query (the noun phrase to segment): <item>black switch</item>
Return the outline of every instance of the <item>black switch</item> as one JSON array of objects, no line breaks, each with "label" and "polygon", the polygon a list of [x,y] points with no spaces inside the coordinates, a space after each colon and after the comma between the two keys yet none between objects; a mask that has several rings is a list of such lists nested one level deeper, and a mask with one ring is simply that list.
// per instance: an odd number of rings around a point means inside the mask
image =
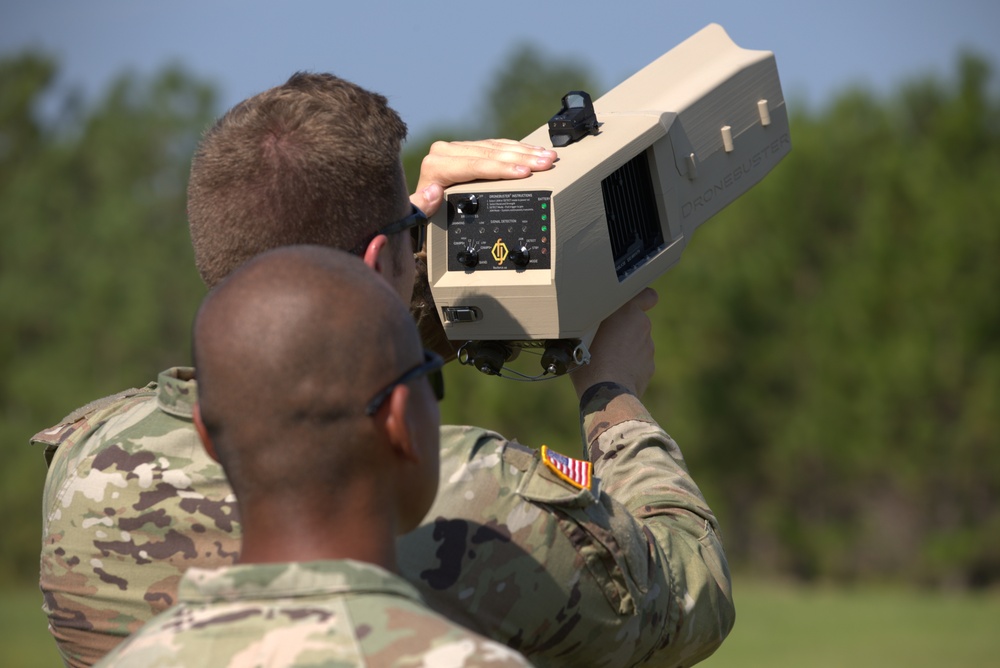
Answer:
[{"label": "black switch", "polygon": [[481,318],[481,313],[479,309],[475,307],[469,307],[459,306],[457,307],[442,307],[442,312],[446,322],[452,323],[475,322]]},{"label": "black switch", "polygon": [[527,247],[523,246],[509,255],[511,260],[517,267],[525,267],[529,264],[530,258],[530,253]]},{"label": "black switch", "polygon": [[479,262],[479,258],[478,251],[474,249],[467,249],[459,252],[457,256],[458,261],[467,268],[473,268],[477,266]]},{"label": "black switch", "polygon": [[472,215],[477,213],[479,205],[478,199],[476,195],[470,195],[457,202],[456,207],[459,213],[466,215]]}]

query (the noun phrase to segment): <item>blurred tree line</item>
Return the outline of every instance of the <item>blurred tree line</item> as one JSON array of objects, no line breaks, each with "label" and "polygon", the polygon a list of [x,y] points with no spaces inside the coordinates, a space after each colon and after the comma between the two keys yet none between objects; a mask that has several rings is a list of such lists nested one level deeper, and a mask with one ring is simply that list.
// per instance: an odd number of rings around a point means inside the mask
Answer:
[{"label": "blurred tree line", "polygon": [[[884,97],[862,90],[845,91],[823,109],[811,110],[790,100],[793,152],[760,185],[696,232],[679,265],[655,282],[662,299],[653,312],[658,370],[645,399],[651,411],[681,444],[692,472],[719,516],[733,566],[760,572],[839,581],[889,578],[937,586],[985,587],[1000,578],[1000,268],[1000,108],[987,61],[968,54],[948,80],[921,78]],[[219,111],[212,88],[181,70],[167,70],[147,81],[123,76],[95,105],[53,91],[58,65],[42,53],[0,58],[0,412],[0,437],[8,445],[0,490],[7,525],[0,549],[0,580],[35,580],[44,459],[26,443],[29,436],[91,399],[152,380],[159,369],[189,362],[188,323],[204,290],[193,267],[183,207],[189,157],[201,132]],[[495,428],[511,438],[580,454],[575,398],[566,378],[525,386],[450,365],[443,419]],[[411,184],[431,140],[496,136],[521,137],[547,121],[570,88],[603,93],[584,66],[550,60],[528,47],[518,48],[485,92],[480,120],[466,127],[441,127],[410,140],[403,158]]]},{"label": "blurred tree line", "polygon": [[45,471],[42,454],[26,444],[26,438],[51,425],[77,406],[125,387],[140,386],[155,378],[153,369],[186,361],[190,321],[203,289],[195,270],[186,231],[184,202],[188,164],[199,134],[213,116],[214,94],[210,88],[173,69],[147,82],[123,76],[93,105],[85,105],[76,93],[55,94],[57,64],[42,54],[28,53],[0,60],[0,388],[0,437],[7,446],[0,476],[0,500],[6,519],[0,559],[0,579],[37,577],[41,519],[40,495]]}]

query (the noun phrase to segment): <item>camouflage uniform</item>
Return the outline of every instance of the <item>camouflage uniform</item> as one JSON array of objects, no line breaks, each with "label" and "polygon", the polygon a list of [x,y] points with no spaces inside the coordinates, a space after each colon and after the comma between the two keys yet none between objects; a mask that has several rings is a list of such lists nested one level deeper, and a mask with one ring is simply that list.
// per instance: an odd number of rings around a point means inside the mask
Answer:
[{"label": "camouflage uniform", "polygon": [[377,566],[350,560],[240,565],[213,570],[191,569],[182,577],[178,594],[179,604],[155,618],[105,658],[99,666],[149,668],[157,666],[369,666],[402,667],[438,666],[499,668],[530,665],[522,656],[505,646],[473,633],[429,610],[410,583]]},{"label": "camouflage uniform", "polygon": [[[580,489],[542,464],[538,452],[479,428],[441,427],[442,475],[438,497],[422,526],[399,541],[399,569],[432,607],[452,619],[518,650],[538,666],[687,666],[710,655],[728,634],[734,619],[728,571],[715,519],[685,468],[679,449],[634,396],[615,384],[591,387],[580,404],[584,439],[596,476],[591,489]],[[78,414],[33,440],[56,448],[46,483],[41,585],[53,632],[69,665],[87,665],[171,602],[180,574],[190,566],[215,567],[232,564],[239,528],[221,470],[204,455],[189,417],[196,390],[187,370],[161,373],[158,383]]]},{"label": "camouflage uniform", "polygon": [[595,490],[571,485],[540,462],[539,453],[486,430],[469,427],[442,427],[441,491],[422,526],[401,540],[399,558],[402,575],[416,584],[430,604],[450,618],[503,641],[540,666],[688,666],[711,655],[728,633],[734,621],[729,574],[715,519],[684,466],[680,450],[635,397],[620,386],[608,383],[590,388],[581,401],[581,417],[585,443],[594,466]]},{"label": "camouflage uniform", "polygon": [[40,583],[50,627],[65,662],[71,666],[90,666],[153,616],[174,603],[180,576],[191,567],[214,568],[235,563],[240,540],[235,501],[221,468],[207,456],[192,425],[191,410],[197,394],[190,370],[172,369],[159,374],[158,382],[96,402],[67,417],[58,427],[37,434],[32,441],[46,445],[50,464],[43,495],[43,524]]}]

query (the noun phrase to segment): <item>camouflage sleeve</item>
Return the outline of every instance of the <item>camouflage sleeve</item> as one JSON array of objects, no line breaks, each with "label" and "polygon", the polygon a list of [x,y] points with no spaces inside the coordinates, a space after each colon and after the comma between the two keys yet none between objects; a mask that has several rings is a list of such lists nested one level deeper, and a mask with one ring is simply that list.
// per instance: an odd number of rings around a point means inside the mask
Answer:
[{"label": "camouflage sleeve", "polygon": [[50,631],[67,666],[90,666],[151,617],[175,602],[177,582],[187,567],[229,565],[236,559],[239,537],[234,498],[218,465],[204,453],[187,410],[190,397],[170,393],[187,391],[184,379],[161,376],[159,386],[128,392],[77,411],[55,427],[35,434],[31,442],[45,446],[51,455],[43,495],[43,519],[40,564],[40,586]]},{"label": "camouflage sleeve", "polygon": [[[441,484],[435,503],[422,526],[399,540],[399,568],[433,608],[460,623],[515,648],[538,666],[609,667],[690,665],[692,659],[709,655],[729,627],[728,581],[714,528],[703,517],[696,535],[693,520],[675,527],[652,511],[637,507],[635,515],[607,492],[608,484],[584,488],[560,477],[543,463],[540,453],[482,428],[443,426]],[[622,423],[637,453],[654,446],[666,462],[650,462],[656,469],[641,481],[650,489],[626,501],[642,497],[664,514],[680,513],[673,504],[705,506],[696,492],[691,500],[668,484],[670,498],[660,498],[659,475],[673,481],[687,475],[668,451],[669,440],[652,421]],[[610,475],[612,489],[621,487],[623,477]],[[624,476],[639,477],[621,468]]]},{"label": "camouflage sleeve", "polygon": [[735,620],[730,576],[717,521],[687,469],[678,446],[653,419],[637,397],[618,385],[606,383],[591,387],[581,399],[581,420],[585,444],[604,492],[622,505],[647,531],[653,547],[660,552],[668,586],[680,609],[671,611],[676,621],[669,630],[668,642],[658,651],[650,665],[690,665],[707,657],[719,646],[731,629]]}]

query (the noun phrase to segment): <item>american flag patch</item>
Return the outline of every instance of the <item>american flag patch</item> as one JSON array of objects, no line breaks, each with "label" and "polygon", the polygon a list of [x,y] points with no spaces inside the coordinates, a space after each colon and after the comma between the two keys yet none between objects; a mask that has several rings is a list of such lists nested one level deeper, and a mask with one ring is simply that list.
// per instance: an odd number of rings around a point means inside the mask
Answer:
[{"label": "american flag patch", "polygon": [[574,459],[551,450],[546,446],[542,446],[541,451],[542,461],[560,478],[581,489],[590,490],[592,482],[592,462]]}]

